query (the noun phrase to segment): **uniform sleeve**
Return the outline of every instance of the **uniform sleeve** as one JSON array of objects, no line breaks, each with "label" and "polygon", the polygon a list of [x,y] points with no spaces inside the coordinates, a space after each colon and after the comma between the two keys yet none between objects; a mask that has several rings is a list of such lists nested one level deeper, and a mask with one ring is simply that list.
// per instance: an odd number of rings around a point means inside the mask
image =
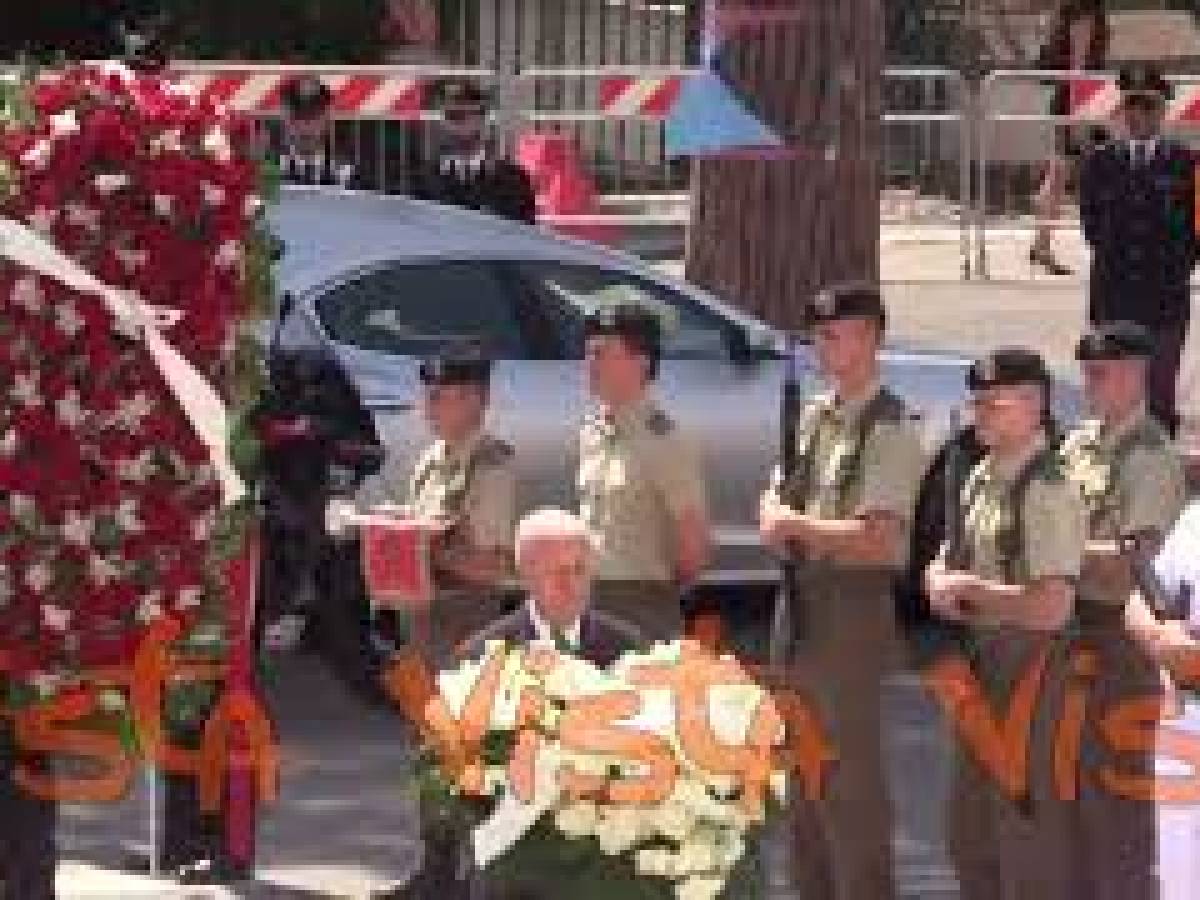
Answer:
[{"label": "uniform sleeve", "polygon": [[1164,536],[1170,531],[1185,503],[1184,479],[1180,463],[1167,451],[1153,451],[1148,448],[1138,448],[1129,455],[1123,468],[1121,478],[1122,509],[1120,526],[1123,534],[1133,534],[1141,532],[1153,532]]},{"label": "uniform sleeve", "polygon": [[882,422],[874,429],[863,450],[863,471],[862,493],[859,510],[860,514],[887,513],[905,522],[911,522],[914,516],[917,496],[925,464],[924,451],[915,424],[910,422]]},{"label": "uniform sleeve", "polygon": [[486,548],[510,548],[513,542],[516,525],[516,478],[511,464],[482,467],[475,476],[468,516],[473,542],[476,546]]},{"label": "uniform sleeve", "polygon": [[658,442],[655,455],[655,478],[664,498],[668,510],[675,519],[688,512],[699,512],[707,516],[707,493],[699,450],[693,440],[675,432]]},{"label": "uniform sleeve", "polygon": [[1051,481],[1035,481],[1029,486],[1025,501],[1023,529],[1024,551],[1030,581],[1059,577],[1074,580],[1080,576],[1087,531],[1085,506],[1079,490],[1068,480]]}]

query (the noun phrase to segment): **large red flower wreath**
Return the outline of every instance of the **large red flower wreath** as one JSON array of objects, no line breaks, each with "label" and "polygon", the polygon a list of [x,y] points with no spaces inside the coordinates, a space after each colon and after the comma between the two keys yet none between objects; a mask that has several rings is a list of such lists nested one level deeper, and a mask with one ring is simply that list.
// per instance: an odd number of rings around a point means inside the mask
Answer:
[{"label": "large red flower wreath", "polygon": [[[19,266],[0,262],[0,649],[11,673],[45,692],[89,667],[129,663],[146,624],[169,615],[194,624],[206,602],[219,600],[220,585],[212,570],[210,548],[221,500],[220,485],[210,459],[143,345],[123,333],[96,297],[78,294]],[[250,269],[264,238],[253,125],[168,80],[113,64],[72,67],[29,87],[28,115],[0,132],[0,176],[9,173],[0,213],[32,226],[103,282],[130,290],[163,312],[165,337],[224,394],[231,390],[238,324],[256,310],[252,295],[261,284]]]}]

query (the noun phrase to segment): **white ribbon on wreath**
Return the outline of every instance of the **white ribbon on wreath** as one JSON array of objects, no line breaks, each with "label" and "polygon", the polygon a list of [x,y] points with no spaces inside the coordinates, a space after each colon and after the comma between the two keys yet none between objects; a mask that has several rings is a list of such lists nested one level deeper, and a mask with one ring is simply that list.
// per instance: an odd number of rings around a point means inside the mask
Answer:
[{"label": "white ribbon on wreath", "polygon": [[176,310],[167,310],[146,304],[135,292],[116,288],[101,281],[31,228],[9,218],[0,217],[0,256],[55,280],[73,291],[98,296],[123,329],[142,340],[198,437],[206,446],[221,484],[223,503],[230,506],[244,496],[246,488],[230,461],[228,443],[228,415],[224,402],[210,383],[162,334],[161,327],[171,327],[181,314]]}]

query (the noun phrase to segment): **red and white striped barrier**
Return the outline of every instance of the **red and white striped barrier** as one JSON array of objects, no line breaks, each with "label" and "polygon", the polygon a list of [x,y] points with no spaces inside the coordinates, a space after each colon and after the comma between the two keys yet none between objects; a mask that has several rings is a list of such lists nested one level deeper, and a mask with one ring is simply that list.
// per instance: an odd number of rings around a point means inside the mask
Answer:
[{"label": "red and white striped barrier", "polygon": [[[1069,80],[1069,116],[1079,121],[1104,121],[1113,117],[1120,105],[1121,93],[1114,81],[1095,78],[1082,78]],[[1176,83],[1166,111],[1166,122],[1171,123],[1200,123],[1200,84],[1190,83]]]},{"label": "red and white striped barrier", "polygon": [[604,116],[614,118],[665,118],[670,114],[679,96],[682,80],[680,75],[658,77],[619,76],[601,79],[598,90],[600,111]]},{"label": "red and white striped barrier", "polygon": [[[411,120],[422,118],[427,105],[430,80],[417,77],[383,74],[318,73],[333,94],[332,109],[334,117]],[[204,96],[243,112],[255,114],[279,113],[281,92],[287,83],[298,74],[294,71],[178,68],[175,73],[180,80],[193,86]]]}]

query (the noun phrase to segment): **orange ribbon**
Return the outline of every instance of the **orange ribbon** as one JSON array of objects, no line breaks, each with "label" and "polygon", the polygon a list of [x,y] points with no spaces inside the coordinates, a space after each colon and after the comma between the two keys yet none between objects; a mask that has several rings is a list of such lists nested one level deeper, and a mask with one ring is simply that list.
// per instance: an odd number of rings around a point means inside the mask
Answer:
[{"label": "orange ribbon", "polygon": [[226,692],[206,722],[198,761],[197,782],[201,808],[208,813],[221,809],[226,773],[237,770],[253,771],[260,799],[271,803],[277,797],[279,757],[269,718],[257,696],[248,689],[234,689]]}]

